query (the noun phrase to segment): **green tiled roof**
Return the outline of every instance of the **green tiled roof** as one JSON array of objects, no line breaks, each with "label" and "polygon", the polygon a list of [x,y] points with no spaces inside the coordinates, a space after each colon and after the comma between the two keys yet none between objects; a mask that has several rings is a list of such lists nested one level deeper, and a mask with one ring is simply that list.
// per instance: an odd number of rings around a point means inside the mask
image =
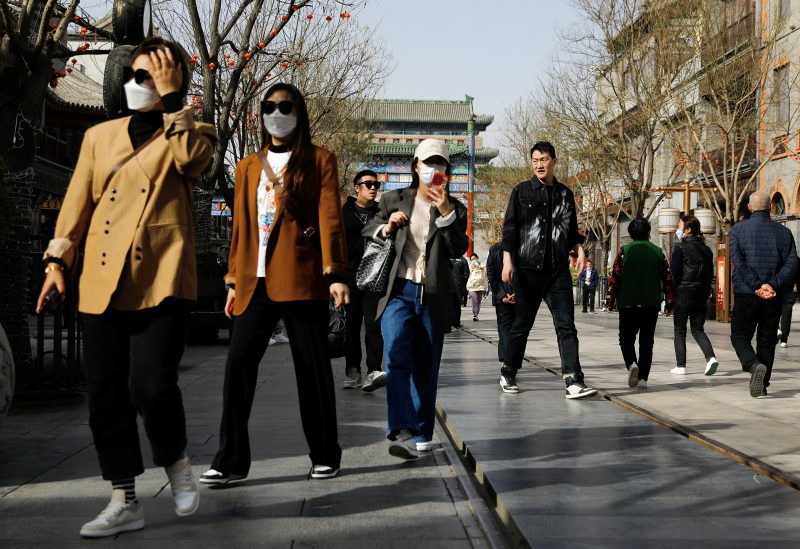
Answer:
[{"label": "green tiled roof", "polygon": [[[470,118],[474,114],[472,102],[464,100],[449,101],[445,100],[406,100],[378,99],[370,101],[366,104],[366,110],[367,118],[376,122],[435,123],[441,123],[466,124]],[[492,123],[495,118],[491,115],[475,115],[477,129],[483,130]]]},{"label": "green tiled roof", "polygon": [[[400,157],[405,157],[409,158],[413,157],[417,144],[401,144],[391,143],[383,144],[371,143],[368,150],[370,155],[377,156]],[[499,150],[485,147],[480,147],[476,149],[476,159],[487,162],[499,155]],[[448,144],[449,151],[451,158],[466,157],[468,152],[468,145]]]}]

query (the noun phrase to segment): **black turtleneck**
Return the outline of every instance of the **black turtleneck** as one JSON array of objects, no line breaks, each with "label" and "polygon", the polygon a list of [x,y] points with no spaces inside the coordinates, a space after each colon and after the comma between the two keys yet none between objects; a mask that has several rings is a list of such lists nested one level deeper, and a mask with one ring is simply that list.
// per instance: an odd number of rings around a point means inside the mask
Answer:
[{"label": "black turtleneck", "polygon": [[131,118],[128,129],[129,136],[134,148],[138,148],[142,144],[148,140],[157,130],[163,126],[163,113],[172,113],[180,111],[183,107],[180,92],[173,92],[162,97],[161,99],[164,106],[164,110],[141,112],[135,111]]}]

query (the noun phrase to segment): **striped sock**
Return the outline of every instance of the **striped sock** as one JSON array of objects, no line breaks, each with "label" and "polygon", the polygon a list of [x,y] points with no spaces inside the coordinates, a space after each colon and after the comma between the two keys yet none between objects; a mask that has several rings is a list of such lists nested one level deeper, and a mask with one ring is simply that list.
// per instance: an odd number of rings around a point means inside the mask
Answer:
[{"label": "striped sock", "polygon": [[112,481],[112,490],[124,490],[125,494],[125,503],[135,503],[138,501],[136,496],[135,485],[135,478],[129,478],[116,481]]}]

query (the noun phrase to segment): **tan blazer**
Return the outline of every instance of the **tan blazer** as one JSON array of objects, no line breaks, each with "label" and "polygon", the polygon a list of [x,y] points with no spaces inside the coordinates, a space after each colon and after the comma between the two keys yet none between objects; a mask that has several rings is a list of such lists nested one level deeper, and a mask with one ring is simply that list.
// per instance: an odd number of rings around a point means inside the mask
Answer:
[{"label": "tan blazer", "polygon": [[56,226],[55,235],[43,258],[59,258],[70,268],[74,266],[81,241],[86,238],[83,267],[79,287],[79,311],[98,315],[110,307],[121,310],[135,310],[157,306],[167,296],[196,300],[197,285],[192,217],[193,186],[212,158],[217,137],[213,126],[194,121],[189,107],[178,112],[164,115],[164,133],[128,161],[106,184],[107,178],[117,163],[134,150],[128,133],[129,117],[109,121],[90,128],[85,134],[76,168],[70,182]]},{"label": "tan blazer", "polygon": [[[279,302],[329,299],[329,285],[323,277],[327,275],[348,276],[347,252],[338,186],[338,173],[336,157],[333,153],[315,146],[315,178],[307,180],[305,184],[317,186],[315,194],[319,196],[318,203],[298,205],[298,209],[316,229],[316,235],[310,238],[302,233],[304,229],[285,209],[282,201],[278,206],[266,251],[266,290],[270,299]],[[258,279],[257,270],[259,237],[257,221],[257,191],[262,165],[256,153],[240,161],[236,168],[234,197],[233,230],[229,258],[229,269],[224,281],[235,286],[234,316],[242,314],[253,296]]]}]

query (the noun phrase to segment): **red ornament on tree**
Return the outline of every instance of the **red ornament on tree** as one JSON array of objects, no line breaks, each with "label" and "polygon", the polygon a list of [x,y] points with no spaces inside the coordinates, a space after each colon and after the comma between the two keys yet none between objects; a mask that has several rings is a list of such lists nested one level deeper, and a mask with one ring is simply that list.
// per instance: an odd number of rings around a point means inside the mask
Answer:
[{"label": "red ornament on tree", "polygon": [[251,55],[248,51],[244,56],[246,60],[247,60],[251,59]]},{"label": "red ornament on tree", "polygon": [[288,63],[284,62],[283,61],[280,65],[282,69],[286,69],[288,67]]},{"label": "red ornament on tree", "polygon": [[333,17],[329,15],[325,17],[326,21],[330,22],[331,20],[332,22]]},{"label": "red ornament on tree", "polygon": [[278,30],[274,28],[273,28],[271,32],[271,34],[273,37],[277,35],[278,34]]},{"label": "red ornament on tree", "polygon": [[258,45],[259,48],[262,49],[266,46],[265,42],[260,42]]},{"label": "red ornament on tree", "polygon": [[213,62],[210,62],[208,66],[212,71],[215,70],[216,66],[217,65]]},{"label": "red ornament on tree", "polygon": [[235,63],[233,61],[229,61],[228,64],[229,67],[234,67]]},{"label": "red ornament on tree", "polygon": [[306,16],[307,20],[311,21],[313,18],[313,14],[310,13]]},{"label": "red ornament on tree", "polygon": [[284,22],[288,21],[288,17],[285,15],[281,17],[282,22]]}]

